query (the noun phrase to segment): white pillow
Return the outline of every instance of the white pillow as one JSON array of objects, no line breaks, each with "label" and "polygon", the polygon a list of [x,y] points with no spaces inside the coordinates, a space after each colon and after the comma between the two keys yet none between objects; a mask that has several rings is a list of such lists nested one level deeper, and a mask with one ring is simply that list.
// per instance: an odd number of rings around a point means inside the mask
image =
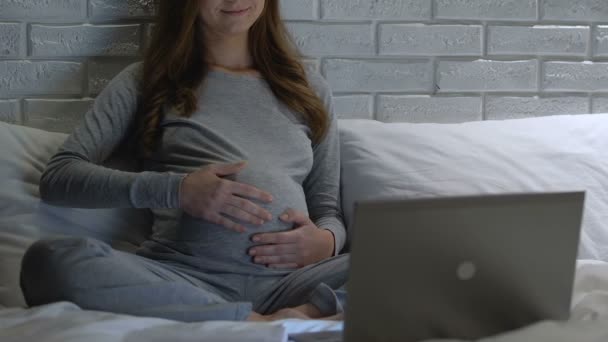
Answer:
[{"label": "white pillow", "polygon": [[579,256],[580,258],[608,260],[608,115],[557,116],[501,121],[487,121],[456,124],[433,124],[385,123],[369,120],[340,120],[339,125],[341,138],[342,202],[347,226],[352,227],[353,207],[356,200],[384,198],[411,198],[535,191],[587,190]]},{"label": "white pillow", "polygon": [[70,235],[95,237],[124,249],[140,243],[150,231],[150,216],[148,211],[131,209],[117,209],[89,210],[54,207],[40,202],[38,188],[39,180],[48,160],[56,151],[66,138],[66,134],[52,133],[31,128],[23,127],[0,122],[0,177],[2,184],[0,191],[0,305],[9,306],[25,306],[18,282],[21,259],[27,247],[37,239],[53,235]]}]

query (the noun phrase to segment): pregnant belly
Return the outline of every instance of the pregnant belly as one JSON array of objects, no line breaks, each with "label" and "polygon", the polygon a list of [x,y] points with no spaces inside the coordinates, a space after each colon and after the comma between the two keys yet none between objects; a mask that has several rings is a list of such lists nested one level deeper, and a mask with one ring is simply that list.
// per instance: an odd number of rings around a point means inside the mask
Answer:
[{"label": "pregnant belly", "polygon": [[179,210],[155,210],[154,239],[184,254],[203,259],[208,262],[234,265],[238,264],[254,266],[251,259],[247,254],[248,249],[254,245],[251,239],[256,233],[285,231],[293,228],[293,224],[280,221],[279,216],[289,208],[295,209],[308,214],[305,195],[301,185],[284,175],[275,175],[275,177],[263,177],[243,179],[240,174],[235,180],[244,183],[253,185],[272,194],[275,201],[268,203],[264,203],[255,200],[251,200],[271,213],[272,219],[264,224],[259,226],[251,224],[226,216],[228,218],[243,224],[248,230],[244,233],[238,233],[203,219],[193,217]]}]

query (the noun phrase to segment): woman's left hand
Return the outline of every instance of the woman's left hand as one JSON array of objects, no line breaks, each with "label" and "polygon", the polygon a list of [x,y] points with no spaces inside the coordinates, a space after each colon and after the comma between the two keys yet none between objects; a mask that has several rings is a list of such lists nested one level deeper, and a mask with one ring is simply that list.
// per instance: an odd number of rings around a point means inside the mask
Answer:
[{"label": "woman's left hand", "polygon": [[262,233],[253,236],[253,242],[261,244],[250,249],[249,253],[253,258],[254,262],[260,264],[264,264],[272,268],[294,268],[303,267],[323,260],[333,256],[335,243],[333,233],[325,229],[321,229],[314,224],[307,215],[294,209],[289,209],[279,217],[283,222],[294,222],[294,229],[289,231],[270,233]]}]

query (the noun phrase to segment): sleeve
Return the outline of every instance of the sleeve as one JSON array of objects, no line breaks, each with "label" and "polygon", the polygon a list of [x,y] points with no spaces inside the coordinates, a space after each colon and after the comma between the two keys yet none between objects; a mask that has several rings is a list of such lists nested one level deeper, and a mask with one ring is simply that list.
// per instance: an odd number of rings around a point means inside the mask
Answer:
[{"label": "sleeve", "polygon": [[139,92],[140,63],[134,63],[117,75],[104,89],[95,100],[92,107],[85,115],[83,119],[49,162],[40,179],[40,193],[42,200],[52,205],[82,208],[179,208],[179,188],[184,175],[158,172],[144,172],[138,173],[115,170],[101,165],[125,139],[130,132],[137,108]]},{"label": "sleeve", "polygon": [[325,81],[319,77],[317,89],[319,94],[325,105],[330,116],[329,130],[322,141],[313,146],[313,154],[314,158],[312,170],[304,181],[304,185],[310,217],[317,227],[329,230],[335,237],[334,255],[338,255],[344,246],[346,238],[346,232],[340,203],[340,154],[339,135],[336,118],[333,109],[331,91]]}]

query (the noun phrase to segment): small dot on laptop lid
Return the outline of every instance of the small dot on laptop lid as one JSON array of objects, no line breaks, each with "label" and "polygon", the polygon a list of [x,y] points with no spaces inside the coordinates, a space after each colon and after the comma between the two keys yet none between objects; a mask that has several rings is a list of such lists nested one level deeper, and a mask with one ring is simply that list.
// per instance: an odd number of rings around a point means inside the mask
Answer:
[{"label": "small dot on laptop lid", "polygon": [[476,267],[474,263],[469,261],[467,261],[460,264],[457,269],[457,275],[460,280],[469,280],[473,278],[475,276],[476,272]]}]

